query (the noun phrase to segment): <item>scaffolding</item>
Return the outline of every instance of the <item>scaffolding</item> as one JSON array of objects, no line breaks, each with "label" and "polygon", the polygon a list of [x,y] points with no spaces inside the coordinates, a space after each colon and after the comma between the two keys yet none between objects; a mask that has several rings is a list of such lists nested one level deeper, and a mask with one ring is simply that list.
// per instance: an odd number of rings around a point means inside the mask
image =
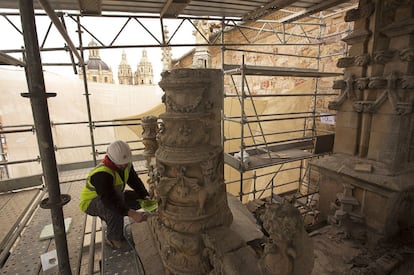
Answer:
[{"label": "scaffolding", "polygon": [[[308,34],[305,25],[322,28],[323,24],[296,21],[321,10],[325,10],[324,17],[336,16],[356,7],[353,2],[333,1],[316,1],[314,6],[305,1],[285,1],[292,5],[278,10],[284,15],[275,20],[256,19],[269,14],[273,7],[267,4],[243,17],[232,17],[221,16],[209,17],[208,21],[213,22],[218,31],[210,37],[204,37],[205,43],[181,43],[174,40],[181,27],[187,24],[193,27],[196,32],[202,33],[193,22],[197,20],[206,20],[205,14],[186,16],[177,16],[173,19],[162,18],[163,16],[120,14],[103,14],[97,15],[66,12],[54,12],[45,0],[40,1],[45,13],[35,11],[34,18],[50,18],[49,25],[39,40],[39,48],[29,46],[30,42],[38,39],[27,37],[26,49],[18,48],[0,50],[0,65],[20,66],[27,69],[31,66],[32,74],[41,78],[40,66],[70,66],[76,74],[79,68],[85,74],[84,51],[92,49],[145,48],[185,47],[207,47],[221,53],[221,66],[227,75],[233,78],[237,75],[242,79],[239,94],[226,94],[227,98],[234,97],[240,99],[241,109],[245,106],[244,100],[253,101],[262,97],[281,97],[281,95],[261,95],[252,93],[247,80],[249,75],[278,76],[322,77],[333,76],[322,72],[284,69],[268,68],[246,64],[243,59],[240,64],[226,64],[226,52],[240,52],[240,56],[251,54],[259,54],[281,56],[289,56],[289,53],[265,52],[262,48],[290,46],[313,46],[320,47],[323,40],[328,38],[337,39],[350,31],[351,29],[324,37],[312,36]],[[233,152],[229,151],[225,153],[226,162],[240,172],[240,178],[237,182],[240,186],[239,199],[252,194],[253,198],[261,198],[267,189],[271,190],[271,196],[278,184],[275,180],[277,174],[285,170],[299,170],[298,181],[303,184],[306,172],[306,160],[325,152],[316,151],[318,138],[322,136],[317,132],[315,120],[324,116],[314,109],[307,112],[275,113],[271,116],[258,114],[248,115],[243,112],[238,116],[222,118],[226,121],[233,121],[241,125],[240,137],[223,138],[224,143],[235,139],[240,145],[241,160],[245,150],[253,157],[263,153],[267,158],[264,164],[251,162],[247,168],[242,161],[235,161]],[[96,143],[94,130],[98,127],[109,127],[124,126],[130,123],[139,124],[139,120],[127,121],[95,121],[90,111],[89,86],[84,74],[83,76],[85,102],[87,107],[88,121],[52,123],[46,117],[42,117],[33,124],[23,125],[2,125],[0,132],[2,136],[27,133],[37,133],[37,139],[52,145],[53,141],[46,128],[69,124],[87,125],[90,133],[90,144],[79,144],[71,146],[54,145],[46,150],[39,145],[40,156],[34,156],[28,159],[12,161],[2,158],[0,165],[6,168],[11,165],[34,162],[41,163],[49,178],[43,179],[51,188],[48,195],[57,201],[53,204],[59,212],[63,205],[59,188],[59,184],[65,181],[58,177],[56,169],[59,165],[52,156],[56,150],[70,150],[76,148],[90,148],[91,160],[76,164],[63,165],[59,168],[67,170],[89,167],[96,162],[103,151],[99,149],[111,142]],[[288,134],[282,131],[275,133],[266,132],[259,126],[259,132],[251,132],[249,138],[254,140],[254,144],[247,144],[243,125],[260,125],[269,121],[285,120],[297,119],[304,120],[303,129],[296,129],[290,132],[301,133],[300,137],[272,142],[268,141],[268,135]],[[29,20],[32,16],[33,7],[28,6],[20,0],[20,12],[0,12],[1,16],[23,37],[24,29],[29,30],[30,35],[37,34],[33,24],[28,21],[22,23],[22,29],[15,22],[22,16]],[[99,26],[86,26],[82,22],[97,17],[101,19],[114,19],[122,21],[120,30],[106,43],[95,34]],[[120,39],[125,29],[134,23],[152,39],[150,43],[124,44]],[[275,158],[273,153],[293,149],[300,149],[302,154],[295,157],[294,161],[300,161],[299,168],[283,168],[283,164],[294,160],[283,158]],[[40,52],[44,54],[58,52],[65,53],[67,61],[54,60],[50,62],[41,62],[35,55]],[[50,33],[54,25],[64,39],[60,46],[47,46],[52,38]],[[55,236],[60,260],[67,258],[65,250],[65,236]],[[246,178],[242,175],[247,171],[253,171],[253,190],[245,191],[243,187]],[[171,20],[175,20],[175,28],[171,37],[166,37],[162,31],[165,24]],[[99,46],[93,47],[84,46],[83,37],[85,33],[97,41]],[[265,187],[256,188],[256,179],[266,175],[272,178]],[[270,173],[258,175],[256,170],[270,166],[279,167]],[[338,52],[324,56],[319,51],[316,59],[318,63],[322,59],[336,55],[341,56],[345,52]],[[157,31],[149,29],[146,24],[146,20],[158,21]],[[239,33],[242,40],[235,42],[227,39],[225,35]],[[316,101],[319,82],[315,82],[315,91],[302,97],[311,97]],[[262,36],[273,35],[276,42],[259,42]],[[38,104],[39,110],[33,112],[37,114],[42,113],[48,105],[43,102]],[[31,184],[43,185],[37,174],[30,180]],[[37,97],[44,101],[55,94],[45,92]],[[92,275],[94,259],[90,255],[88,273]],[[68,266],[61,266],[62,274],[69,274]],[[139,160],[141,145],[137,145],[136,160]],[[17,239],[11,238],[5,247],[9,247]],[[63,227],[63,219],[58,219],[57,227]],[[28,181],[22,178],[22,188],[31,187],[23,184]],[[67,179],[67,183],[76,182],[78,179]],[[307,42],[298,43],[295,38],[303,39]],[[131,140],[128,142],[140,144],[140,140]],[[91,230],[93,236],[96,232],[96,225]],[[39,203],[40,199],[36,195],[35,204]],[[91,245],[90,254],[94,255],[94,249]],[[58,213],[54,213],[54,217],[63,217]],[[229,8],[228,11],[231,15],[234,9]],[[72,42],[78,39],[78,45]],[[39,62],[33,65],[33,59]],[[310,130],[308,121],[312,121]],[[168,14],[168,8],[163,13]],[[22,222],[27,219],[21,218]],[[5,257],[3,252],[2,261]]]},{"label": "scaffolding", "polygon": [[[320,13],[319,16],[296,25],[287,26],[284,22],[268,20],[257,21],[262,23],[261,27],[237,26],[241,38],[249,42],[249,47],[223,47],[223,68],[225,77],[229,79],[224,98],[236,98],[240,106],[237,114],[230,114],[231,111],[224,110],[223,127],[223,139],[225,145],[225,163],[240,174],[238,178],[225,183],[229,185],[238,185],[238,195],[241,201],[268,198],[272,199],[276,196],[281,196],[294,203],[304,215],[315,215],[313,198],[319,191],[317,183],[310,186],[310,171],[309,160],[331,153],[333,149],[334,131],[320,127],[320,120],[332,122],[336,114],[324,110],[318,103],[334,99],[338,94],[329,87],[319,84],[322,79],[331,79],[331,84],[336,77],[341,77],[342,73],[336,69],[331,72],[326,69],[324,59],[332,59],[328,62],[335,63],[335,59],[347,55],[347,46],[343,44],[341,51],[329,52],[321,48],[333,45],[331,38],[344,36],[351,32],[352,26],[348,25],[342,32],[326,34],[326,19],[332,16]],[[291,92],[279,89],[262,89],[258,84],[260,80],[255,83],[256,78],[262,79],[271,79],[274,83],[301,81],[312,79],[311,87],[301,92]],[[314,47],[314,54],[301,54],[300,50],[294,52],[265,50],[268,44],[262,42],[272,36],[278,41],[274,47],[281,49],[288,47]],[[260,56],[268,56],[285,59],[289,67],[281,66],[275,62],[274,66],[265,66],[260,63]],[[292,99],[298,102],[308,101],[306,110],[301,109],[289,110],[285,108],[278,109],[283,102],[290,104]],[[265,101],[279,102],[274,110],[264,113],[257,104]],[[228,136],[230,127],[225,123],[238,125],[238,135]],[[237,52],[241,63],[235,65],[234,56],[225,55],[225,52]],[[293,125],[291,127],[277,128],[281,123]],[[243,30],[256,30],[255,34],[244,33]],[[259,41],[260,51],[256,49],[255,41]],[[245,62],[248,58],[250,63]]]}]

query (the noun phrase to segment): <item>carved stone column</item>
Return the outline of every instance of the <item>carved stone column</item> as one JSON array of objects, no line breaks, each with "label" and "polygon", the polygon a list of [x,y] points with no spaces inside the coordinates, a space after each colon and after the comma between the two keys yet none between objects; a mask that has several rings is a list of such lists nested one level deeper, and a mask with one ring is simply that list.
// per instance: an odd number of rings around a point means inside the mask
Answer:
[{"label": "carved stone column", "polygon": [[414,116],[413,112],[414,90],[414,0],[360,0],[358,8],[347,13],[345,20],[355,22],[354,32],[343,40],[351,46],[348,57],[340,59],[337,66],[344,68],[344,80],[335,82],[334,88],[342,89],[342,93],[330,106],[337,111],[337,129],[334,150],[335,154],[327,158],[318,160],[312,163],[321,175],[320,188],[320,207],[324,216],[329,215],[330,205],[334,202],[338,203],[337,194],[348,194],[352,199],[352,208],[345,204],[337,207],[336,211],[340,210],[341,217],[347,217],[354,222],[362,222],[369,228],[384,236],[390,236],[402,227],[414,225],[410,216],[414,211],[414,172]]},{"label": "carved stone column", "polygon": [[232,222],[232,215],[228,207],[226,190],[223,178],[223,151],[221,143],[221,131],[220,127],[223,91],[223,76],[221,70],[205,69],[181,69],[163,73],[159,84],[164,91],[163,102],[166,107],[166,112],[160,115],[161,122],[157,139],[160,147],[156,152],[156,168],[155,191],[159,202],[158,215],[156,219],[150,219],[150,224],[153,229],[162,259],[166,268],[173,274],[207,274],[212,268],[207,258],[203,254],[205,249],[202,234],[211,229],[221,227],[228,227]]},{"label": "carved stone column", "polygon": [[142,134],[143,143],[145,147],[143,154],[146,160],[146,165],[148,169],[152,163],[152,159],[155,158],[155,152],[158,148],[158,144],[156,140],[156,138],[158,131],[157,117],[155,116],[146,116],[141,119],[143,131]]}]

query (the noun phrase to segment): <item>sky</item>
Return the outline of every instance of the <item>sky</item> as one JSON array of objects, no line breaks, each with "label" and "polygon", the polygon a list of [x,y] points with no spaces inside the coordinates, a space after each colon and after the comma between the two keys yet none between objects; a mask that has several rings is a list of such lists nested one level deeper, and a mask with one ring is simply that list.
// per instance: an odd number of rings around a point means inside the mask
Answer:
[{"label": "sky", "polygon": [[[156,45],[162,40],[160,19],[140,19],[139,22],[133,19],[128,22],[118,37],[116,37],[119,32],[127,21],[127,18],[103,18],[81,17],[82,25],[89,31],[83,30],[82,35],[82,42],[85,47],[93,38],[88,32],[92,33],[99,41],[105,45],[109,45],[112,41],[114,46],[131,45]],[[134,72],[142,56],[142,50],[145,48],[123,48],[119,47],[114,49],[101,49],[100,52],[101,59],[111,67],[116,83],[118,66],[121,61],[123,49],[126,52],[127,60]],[[6,20],[5,16],[0,16],[0,34],[8,39],[0,39],[0,50],[20,49],[24,44],[22,35],[7,21],[10,20],[21,30],[20,18],[17,16],[8,16]],[[46,39],[45,38],[51,20],[46,16],[37,16],[36,21],[39,44],[47,48],[62,47],[65,42],[56,28],[52,26]],[[171,40],[171,44],[191,44],[195,42],[195,37],[191,34],[194,29],[191,22],[171,19],[166,19],[163,24],[168,27],[170,38],[175,31],[176,33]],[[158,83],[161,78],[162,64],[161,59],[162,55],[161,48],[153,47],[147,47],[148,59],[152,63],[154,72],[154,82]],[[43,63],[51,63],[55,62],[70,63],[70,57],[68,52],[42,52],[41,58]],[[70,38],[76,46],[79,45],[79,40],[76,22],[70,18],[65,17],[65,21]],[[58,67],[44,66],[43,69],[70,77],[79,77],[74,72],[72,67]],[[178,58],[190,51],[192,47],[180,47],[172,47],[172,58]],[[17,58],[21,58],[21,54],[10,54]],[[90,52],[84,51],[86,61]],[[147,32],[145,28],[151,31],[152,35]],[[9,12],[13,10],[0,10]],[[182,24],[178,29],[181,22]]]}]

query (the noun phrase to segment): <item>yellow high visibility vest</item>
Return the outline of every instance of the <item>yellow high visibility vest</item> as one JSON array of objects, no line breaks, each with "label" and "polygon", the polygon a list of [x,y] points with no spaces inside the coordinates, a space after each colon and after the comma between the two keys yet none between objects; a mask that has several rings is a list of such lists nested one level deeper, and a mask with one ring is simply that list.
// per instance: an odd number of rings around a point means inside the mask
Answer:
[{"label": "yellow high visibility vest", "polygon": [[95,174],[99,172],[105,172],[111,174],[114,179],[113,183],[116,190],[120,192],[123,192],[125,188],[125,184],[128,180],[129,176],[130,164],[124,170],[124,174],[123,181],[118,172],[112,170],[108,167],[101,163],[91,171],[88,176],[87,181],[80,194],[80,200],[79,207],[84,213],[92,200],[98,196],[96,192],[95,188],[91,183],[91,177]]}]

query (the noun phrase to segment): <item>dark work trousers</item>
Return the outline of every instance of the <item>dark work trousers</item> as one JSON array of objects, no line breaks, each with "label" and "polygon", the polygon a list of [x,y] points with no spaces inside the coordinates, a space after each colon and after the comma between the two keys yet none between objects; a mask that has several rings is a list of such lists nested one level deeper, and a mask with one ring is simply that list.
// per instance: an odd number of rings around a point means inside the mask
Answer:
[{"label": "dark work trousers", "polygon": [[[107,233],[106,238],[110,240],[123,240],[124,238],[123,234],[124,220],[124,216],[120,215],[109,209],[105,207],[101,200],[99,196],[92,200],[85,212],[89,215],[93,216],[97,216],[107,223]],[[117,194],[121,196],[128,208],[136,210],[140,208],[140,206],[137,200],[139,197],[135,191],[127,190],[122,193]]]}]

